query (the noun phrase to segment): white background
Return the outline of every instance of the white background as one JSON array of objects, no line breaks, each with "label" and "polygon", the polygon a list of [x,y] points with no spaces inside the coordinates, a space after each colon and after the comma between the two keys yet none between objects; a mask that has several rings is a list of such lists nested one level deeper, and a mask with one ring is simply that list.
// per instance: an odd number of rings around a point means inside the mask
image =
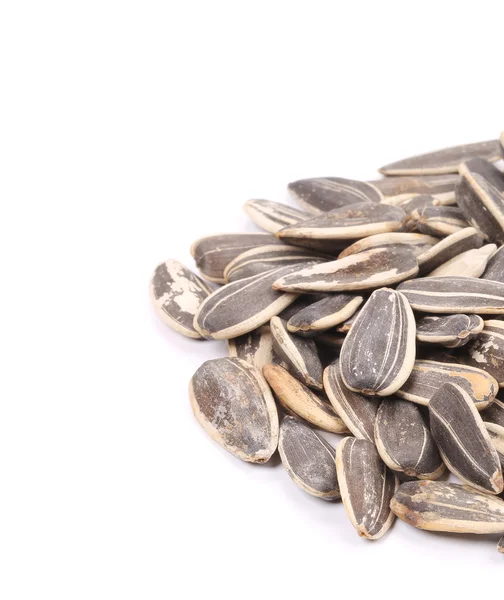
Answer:
[{"label": "white background", "polygon": [[185,340],[158,322],[149,304],[147,286],[154,265],[170,256],[191,265],[189,243],[205,233],[251,229],[241,207],[252,196],[287,202],[286,183],[297,178],[330,175],[372,179],[381,164],[429,149],[496,137],[503,127],[502,2],[278,2],[22,1],[0,2],[0,159],[1,243],[0,506],[0,598],[10,599],[307,598],[410,595],[436,598],[448,586],[451,594],[500,594],[504,561],[492,539],[429,534],[398,523],[381,542],[359,540],[340,505],[322,502],[298,490],[278,463],[257,467],[242,463],[210,441],[192,417],[187,395],[188,379],[204,360],[226,354],[225,343]]}]

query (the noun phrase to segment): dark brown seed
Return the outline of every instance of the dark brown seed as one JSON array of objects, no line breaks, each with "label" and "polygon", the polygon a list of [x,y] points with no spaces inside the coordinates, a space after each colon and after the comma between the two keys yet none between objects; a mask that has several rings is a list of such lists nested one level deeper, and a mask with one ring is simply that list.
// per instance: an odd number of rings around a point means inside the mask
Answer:
[{"label": "dark brown seed", "polygon": [[418,271],[418,267],[414,253],[406,247],[390,247],[374,249],[348,256],[344,258],[308,267],[278,279],[274,284],[274,289],[300,292],[329,291],[338,292],[367,290],[394,284],[416,275]]},{"label": "dark brown seed", "polygon": [[433,394],[444,384],[450,382],[455,383],[469,394],[473,400],[478,410],[482,410],[489,406],[493,401],[498,390],[498,385],[495,379],[483,370],[452,362],[447,363],[429,360],[416,360],[410,376],[404,385],[395,394],[408,401],[427,406]]},{"label": "dark brown seed", "polygon": [[310,214],[291,207],[287,205],[267,200],[250,200],[245,203],[244,210],[251,220],[258,226],[268,232],[273,233],[288,225],[293,224],[310,217]]},{"label": "dark brown seed", "polygon": [[439,277],[454,276],[473,277],[477,278],[482,275],[490,258],[495,252],[497,248],[495,244],[488,244],[478,249],[472,249],[464,252],[446,262],[435,269],[426,276],[431,277]]},{"label": "dark brown seed", "polygon": [[415,209],[412,214],[412,217],[415,221],[416,228],[422,233],[433,236],[444,237],[457,232],[469,226],[461,209],[453,206],[428,206],[423,208]]},{"label": "dark brown seed", "polygon": [[260,463],[267,462],[277,448],[279,427],[276,406],[270,390],[259,370],[239,358],[220,358],[207,361],[197,370],[191,380],[189,391],[192,409],[198,422],[213,439],[232,454],[245,461]]},{"label": "dark brown seed", "polygon": [[281,243],[276,237],[266,233],[236,233],[232,234],[219,234],[206,236],[195,241],[192,245],[190,250],[198,269],[205,278],[216,283],[225,283],[224,270],[229,263],[240,254],[251,248],[268,245]]},{"label": "dark brown seed", "polygon": [[493,446],[497,453],[502,467],[504,468],[504,427],[501,426],[494,423],[485,422],[485,426],[488,432]]},{"label": "dark brown seed", "polygon": [[332,405],[337,413],[354,436],[360,439],[366,439],[374,443],[374,426],[379,403],[376,399],[370,398],[349,390],[344,384],[341,377],[339,361],[335,361],[325,369],[323,378],[324,384],[324,389]]},{"label": "dark brown seed", "polygon": [[347,433],[348,431],[344,423],[334,411],[330,404],[322,399],[300,382],[287,371],[279,365],[270,364],[263,367],[263,374],[281,405],[314,426],[333,433]]},{"label": "dark brown seed", "polygon": [[415,359],[415,322],[413,313],[405,297],[393,290],[385,288],[374,292],[360,312],[353,326],[346,337],[341,350],[340,361],[342,378],[348,389],[365,394],[385,396],[392,394],[402,386],[410,375]]},{"label": "dark brown seed", "polygon": [[483,279],[498,281],[504,283],[504,246],[501,246],[491,257],[488,262],[485,270],[481,277]]},{"label": "dark brown seed", "polygon": [[472,227],[468,227],[445,238],[417,257],[420,275],[424,275],[431,272],[436,268],[445,263],[449,260],[468,250],[481,247],[484,242],[483,236]]},{"label": "dark brown seed", "polygon": [[296,484],[309,494],[327,500],[334,500],[340,498],[335,465],[335,449],[320,435],[296,417],[286,416],[281,423],[278,449],[284,467],[289,475]]},{"label": "dark brown seed", "polygon": [[273,281],[284,273],[289,272],[294,267],[284,267],[228,284],[218,289],[203,302],[194,319],[194,327],[203,337],[215,339],[227,339],[243,335],[266,323],[280,312],[296,299],[295,294],[282,294],[272,288]]},{"label": "dark brown seed", "polygon": [[260,369],[266,364],[271,363],[274,357],[273,346],[273,340],[269,325],[263,325],[257,329],[238,337],[228,340],[229,357],[234,357],[242,359]]},{"label": "dark brown seed", "polygon": [[465,485],[459,485],[442,481],[415,481],[401,484],[391,502],[391,508],[395,515],[410,525],[424,530],[455,533],[487,534],[498,533],[504,533],[504,501],[493,496],[476,491]]},{"label": "dark brown seed", "polygon": [[392,232],[390,233],[373,235],[362,239],[352,244],[342,251],[338,256],[339,259],[355,254],[372,249],[379,248],[403,246],[411,250],[417,256],[425,252],[430,248],[439,242],[439,239],[428,235],[413,233]]},{"label": "dark brown seed", "polygon": [[451,173],[457,173],[459,164],[475,157],[482,157],[492,161],[496,161],[500,158],[498,140],[487,141],[469,144],[450,147],[440,150],[410,157],[384,166],[378,170],[385,175],[429,175]]},{"label": "dark brown seed", "polygon": [[491,422],[504,427],[504,402],[498,398],[496,398],[489,407],[482,411],[482,417],[485,422]]},{"label": "dark brown seed", "polygon": [[374,434],[374,439],[381,458],[390,469],[404,473],[409,476],[421,479],[436,479],[444,472],[445,467],[435,443],[419,409],[414,403],[392,397],[383,399],[377,412]]},{"label": "dark brown seed", "polygon": [[327,177],[329,178],[316,178],[300,180],[289,184],[288,188],[293,197],[300,205],[305,210],[313,214],[325,212],[352,204],[367,202],[373,202],[377,203],[381,201],[382,195],[373,185],[364,182],[341,178]]},{"label": "dark brown seed", "polygon": [[289,333],[287,329],[287,323],[279,317],[273,317],[270,322],[274,351],[288,366],[289,371],[298,379],[308,386],[319,390],[323,389],[322,380],[322,366],[318,355],[317,348],[314,341],[310,339],[299,338]]},{"label": "dark brown seed", "polygon": [[500,386],[504,387],[504,321],[496,320],[484,321],[484,328],[466,347],[461,357],[464,363],[482,369],[494,377]]},{"label": "dark brown seed", "polygon": [[341,496],[348,516],[360,536],[370,539],[379,539],[386,533],[393,523],[394,516],[390,509],[389,505],[397,487],[397,479],[381,460],[373,443],[366,440],[347,437],[338,444],[336,452],[336,467]]},{"label": "dark brown seed", "polygon": [[474,404],[474,399],[459,386],[452,383],[444,383],[431,398],[429,404],[430,426],[433,437],[449,470],[471,486],[488,493],[498,494],[504,490],[504,482],[499,458],[493,446],[483,421]]},{"label": "dark brown seed", "polygon": [[409,194],[429,194],[433,195],[437,198],[441,197],[445,199],[454,196],[455,187],[459,180],[459,174],[445,174],[441,175],[403,176],[386,177],[368,182],[377,187],[385,197]]},{"label": "dark brown seed", "polygon": [[482,331],[484,324],[483,319],[477,315],[472,315],[456,314],[458,315],[439,316],[428,316],[422,317],[417,320],[416,338],[418,342],[433,344],[439,344],[449,348],[453,348],[465,345],[470,340],[475,336]]},{"label": "dark brown seed", "polygon": [[348,294],[333,294],[325,298],[308,306],[292,317],[291,317],[286,326],[290,332],[299,335],[314,335],[337,325],[351,317],[363,302],[364,298],[360,296]]},{"label": "dark brown seed", "polygon": [[167,260],[156,267],[150,283],[150,293],[152,302],[159,317],[170,327],[176,331],[188,337],[198,339],[202,337],[193,325],[194,317],[202,302],[209,296],[212,291],[207,284],[178,261],[172,260]]},{"label": "dark brown seed", "polygon": [[504,283],[468,277],[449,276],[451,277],[428,277],[402,282],[397,289],[404,294],[414,310],[433,313],[498,314],[504,314]]}]

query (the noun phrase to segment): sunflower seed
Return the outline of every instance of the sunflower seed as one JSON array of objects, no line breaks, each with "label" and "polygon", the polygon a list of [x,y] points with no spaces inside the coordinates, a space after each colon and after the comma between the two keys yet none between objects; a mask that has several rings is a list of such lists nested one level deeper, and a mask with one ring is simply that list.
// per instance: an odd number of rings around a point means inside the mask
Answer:
[{"label": "sunflower seed", "polygon": [[239,358],[220,358],[207,361],[196,371],[191,380],[189,394],[194,415],[200,424],[213,439],[232,454],[245,461],[260,463],[267,462],[277,448],[279,427],[276,406],[270,390],[259,370]]},{"label": "sunflower seed", "polygon": [[465,347],[465,352],[460,356],[464,363],[484,370],[496,379],[500,387],[504,387],[504,321],[494,320],[484,321],[484,329]]},{"label": "sunflower seed", "polygon": [[394,284],[416,275],[418,271],[418,267],[414,253],[406,247],[389,247],[373,249],[333,261],[308,267],[280,278],[274,284],[274,289],[299,292],[356,291],[381,287]]},{"label": "sunflower seed", "polygon": [[497,546],[498,552],[504,554],[504,537],[502,537],[499,541]]},{"label": "sunflower seed", "polygon": [[410,376],[404,385],[395,394],[401,398],[422,405],[428,405],[433,394],[447,382],[455,383],[469,394],[473,400],[478,410],[484,409],[493,401],[498,390],[498,385],[495,379],[483,370],[455,363],[446,363],[429,360],[416,360]]},{"label": "sunflower seed", "polygon": [[433,437],[449,470],[471,486],[485,492],[497,494],[504,490],[504,482],[499,457],[493,446],[482,419],[474,404],[474,398],[459,386],[452,383],[444,383],[432,397],[429,403],[430,426]]},{"label": "sunflower seed", "polygon": [[434,196],[426,194],[413,194],[415,195],[410,195],[410,197],[400,201],[398,205],[402,208],[407,215],[411,216],[413,212],[427,207],[431,207],[438,206],[439,202]]},{"label": "sunflower seed", "polygon": [[273,340],[269,325],[263,325],[257,329],[238,337],[228,340],[228,348],[230,357],[234,357],[242,359],[260,369],[266,364],[271,363],[274,357],[273,346]]},{"label": "sunflower seed", "polygon": [[339,325],[335,327],[334,331],[337,333],[344,333],[344,334],[348,333],[355,322],[356,319],[360,312],[361,308],[359,308],[351,317]]},{"label": "sunflower seed", "polygon": [[344,384],[351,390],[369,395],[386,396],[392,394],[402,386],[409,377],[415,361],[415,322],[413,313],[405,297],[396,291],[385,288],[374,292],[360,312],[353,326],[345,338],[340,355],[341,373]]},{"label": "sunflower seed", "polygon": [[295,483],[309,494],[327,500],[334,500],[340,498],[335,465],[335,449],[320,435],[311,428],[298,419],[287,415],[281,423],[278,449],[284,468]]},{"label": "sunflower seed", "polygon": [[504,244],[504,179],[501,173],[494,167],[484,161],[475,159],[460,166],[461,179],[456,189],[457,203],[464,212],[469,222],[480,231],[490,242],[494,242],[500,245]]},{"label": "sunflower seed", "polygon": [[457,173],[459,164],[472,158],[477,157],[483,157],[489,160],[495,161],[500,158],[497,139],[481,142],[451,147],[436,151],[414,156],[383,166],[379,170],[382,174],[389,175],[427,175],[453,173]]},{"label": "sunflower seed", "polygon": [[394,516],[389,507],[390,501],[394,494],[397,487],[397,479],[381,460],[373,443],[366,440],[346,437],[338,445],[336,451],[336,467],[341,496],[348,516],[360,536],[370,539],[378,539],[386,533],[393,523]]},{"label": "sunflower seed", "polygon": [[170,327],[176,331],[190,338],[201,339],[200,333],[194,329],[193,324],[194,316],[202,302],[210,295],[212,291],[207,284],[178,261],[172,260],[167,260],[156,267],[150,283],[150,295],[155,309],[159,317]]},{"label": "sunflower seed", "polygon": [[323,298],[327,297],[327,294],[321,293],[316,293],[312,294],[307,294],[299,295],[296,300],[281,312],[277,315],[286,321],[290,320],[293,316],[305,308],[318,301],[323,299]]},{"label": "sunflower seed", "polygon": [[302,310],[291,318],[287,324],[287,329],[291,332],[300,335],[312,335],[328,329],[341,323],[351,317],[362,303],[364,298],[361,296],[346,294],[334,294],[314,303]]},{"label": "sunflower seed", "polygon": [[439,242],[438,238],[423,234],[413,233],[392,232],[390,233],[373,235],[362,239],[355,242],[342,251],[337,257],[340,259],[350,255],[377,248],[393,247],[402,246],[412,250],[416,257],[423,253]]},{"label": "sunflower seed", "polygon": [[279,365],[270,364],[263,367],[263,374],[282,407],[299,416],[309,423],[321,429],[334,433],[344,433],[348,431],[344,423],[334,411],[330,404],[322,399],[300,382],[287,371]]},{"label": "sunflower seed", "polygon": [[504,427],[504,402],[498,398],[496,398],[489,407],[482,411],[482,417],[485,422],[491,422]]},{"label": "sunflower seed", "polygon": [[453,206],[430,206],[422,208],[416,209],[412,212],[412,217],[415,221],[416,228],[422,233],[434,236],[443,237],[453,234],[469,226],[461,209]]},{"label": "sunflower seed", "polygon": [[467,277],[449,276],[451,277],[428,277],[402,282],[397,289],[406,296],[414,310],[435,313],[499,314],[504,314],[504,283]]},{"label": "sunflower seed", "polygon": [[449,348],[454,348],[465,345],[472,338],[482,331],[484,323],[482,318],[477,315],[471,315],[458,314],[438,317],[436,316],[425,316],[417,320],[416,339],[420,342],[432,344],[439,344]]},{"label": "sunflower seed", "polygon": [[424,530],[455,533],[489,534],[494,533],[504,533],[504,501],[493,496],[476,491],[467,486],[440,481],[414,481],[400,485],[391,502],[391,508],[395,515],[410,525]]},{"label": "sunflower seed", "polygon": [[421,479],[436,479],[444,472],[445,467],[435,443],[418,407],[414,403],[392,397],[383,400],[380,404],[376,418],[374,437],[378,452],[385,463],[392,470],[402,472],[409,476]]},{"label": "sunflower seed", "polygon": [[249,249],[254,247],[281,243],[278,239],[271,235],[266,233],[235,233],[233,234],[219,234],[206,236],[195,241],[192,245],[190,251],[201,274],[208,280],[218,283],[225,283],[224,270],[229,263],[240,254]]},{"label": "sunflower seed", "polygon": [[492,444],[498,455],[502,468],[504,468],[504,427],[503,427],[494,423],[484,422],[485,426],[490,437]]},{"label": "sunflower seed", "polygon": [[442,175],[401,176],[387,177],[369,182],[381,192],[386,198],[393,196],[416,193],[417,194],[430,194],[438,198],[447,198],[456,196],[454,193],[455,187],[459,180],[459,174],[444,174]]},{"label": "sunflower seed", "polygon": [[482,275],[490,258],[495,252],[497,248],[495,244],[488,244],[478,249],[468,250],[451,259],[438,267],[426,276],[431,277],[459,276],[479,278]]},{"label": "sunflower seed", "polygon": [[303,209],[313,214],[325,212],[352,204],[367,202],[381,202],[382,194],[371,184],[359,181],[341,178],[327,177],[329,178],[314,178],[295,181],[287,185],[290,192]]},{"label": "sunflower seed", "polygon": [[486,268],[484,272],[481,276],[482,279],[492,280],[502,282],[504,282],[504,246],[502,246],[496,250],[496,251],[491,257],[488,262]]},{"label": "sunflower seed", "polygon": [[227,339],[240,336],[251,331],[264,324],[295,300],[296,296],[292,294],[283,294],[272,289],[272,284],[279,276],[290,271],[294,267],[284,267],[225,285],[209,296],[201,305],[194,319],[194,328],[204,337],[218,339]]},{"label": "sunflower seed", "polygon": [[443,239],[435,245],[421,254],[417,256],[419,267],[419,273],[422,275],[431,272],[436,268],[465,251],[483,246],[484,241],[483,236],[472,227],[468,227]]},{"label": "sunflower seed", "polygon": [[267,200],[259,200],[250,200],[245,203],[244,210],[251,220],[258,226],[268,232],[273,233],[284,227],[301,221],[306,218],[310,218],[310,214],[291,207],[287,205]]},{"label": "sunflower seed", "polygon": [[348,389],[344,384],[341,377],[339,361],[335,361],[325,369],[323,378],[324,384],[324,389],[330,401],[337,413],[354,436],[360,439],[366,439],[374,443],[374,428],[377,411],[380,403],[373,398],[369,398]]},{"label": "sunflower seed", "polygon": [[270,322],[270,326],[273,339],[273,346],[276,353],[288,366],[291,373],[298,379],[308,386],[319,390],[323,389],[322,380],[322,366],[319,359],[316,346],[314,340],[299,338],[289,333],[287,329],[287,323],[279,317],[273,317]]},{"label": "sunflower seed", "polygon": [[322,261],[319,254],[307,249],[302,249],[297,246],[280,245],[261,246],[250,249],[239,255],[228,264],[224,271],[224,278],[228,283],[236,281],[274,269],[293,264],[299,264],[318,260]]}]

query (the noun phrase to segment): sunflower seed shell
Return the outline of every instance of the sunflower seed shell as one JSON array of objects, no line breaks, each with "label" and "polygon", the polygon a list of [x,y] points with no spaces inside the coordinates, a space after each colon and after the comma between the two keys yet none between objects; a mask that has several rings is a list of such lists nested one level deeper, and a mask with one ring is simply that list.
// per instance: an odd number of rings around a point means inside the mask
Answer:
[{"label": "sunflower seed shell", "polygon": [[457,315],[437,316],[425,316],[417,320],[416,338],[419,343],[439,344],[449,348],[456,348],[464,345],[475,336],[482,331],[484,324],[483,319],[477,315],[473,315],[455,314]]},{"label": "sunflower seed shell", "polygon": [[352,244],[342,251],[338,256],[339,260],[347,256],[363,252],[371,249],[403,246],[411,250],[417,256],[424,253],[430,248],[439,242],[438,238],[423,234],[413,233],[392,232],[390,233],[373,235],[362,239]]},{"label": "sunflower seed shell", "polygon": [[266,364],[271,363],[274,357],[273,346],[273,340],[269,325],[263,325],[257,329],[236,338],[228,340],[228,348],[230,357],[234,357],[239,358],[260,369]]},{"label": "sunflower seed shell", "polygon": [[287,205],[267,200],[252,200],[246,202],[244,206],[244,211],[255,224],[259,227],[270,233],[275,233],[284,227],[298,222],[310,217],[310,214],[291,207]]},{"label": "sunflower seed shell", "polygon": [[485,426],[490,437],[492,444],[498,455],[502,468],[504,468],[504,427],[501,426],[494,423],[485,422]]},{"label": "sunflower seed shell", "polygon": [[504,402],[498,398],[496,398],[489,407],[482,411],[482,417],[485,422],[491,422],[504,427]]},{"label": "sunflower seed shell", "polygon": [[496,251],[491,257],[488,262],[485,270],[481,277],[483,279],[498,281],[504,283],[504,246],[502,246],[496,250]]},{"label": "sunflower seed shell", "polygon": [[468,250],[475,248],[480,248],[484,242],[483,236],[472,227],[468,227],[443,239],[439,242],[423,253],[417,256],[417,260],[419,265],[419,272],[421,276],[431,272],[436,268],[453,258]]},{"label": "sunflower seed shell", "polygon": [[455,187],[459,180],[459,174],[444,174],[442,175],[397,176],[391,177],[387,177],[369,182],[381,192],[386,198],[388,197],[406,194],[430,194],[437,198],[442,197],[455,197],[454,193]]},{"label": "sunflower seed shell", "polygon": [[443,237],[453,234],[469,226],[466,220],[463,212],[460,208],[451,206],[432,206],[414,210],[411,216],[415,221],[416,228],[422,233],[427,234],[432,236]]},{"label": "sunflower seed shell", "polygon": [[483,273],[489,260],[497,248],[495,244],[488,244],[478,249],[468,250],[451,259],[438,267],[426,276],[431,277],[459,276],[479,278]]},{"label": "sunflower seed shell", "polygon": [[484,322],[484,328],[466,347],[464,352],[461,356],[462,361],[466,364],[482,369],[494,377],[497,381],[500,387],[504,387],[504,321],[494,320],[490,320]]},{"label": "sunflower seed shell", "polygon": [[364,299],[362,296],[347,294],[334,294],[310,305],[289,319],[287,325],[287,329],[292,333],[299,335],[314,335],[337,325],[343,322],[352,316],[362,303]]}]

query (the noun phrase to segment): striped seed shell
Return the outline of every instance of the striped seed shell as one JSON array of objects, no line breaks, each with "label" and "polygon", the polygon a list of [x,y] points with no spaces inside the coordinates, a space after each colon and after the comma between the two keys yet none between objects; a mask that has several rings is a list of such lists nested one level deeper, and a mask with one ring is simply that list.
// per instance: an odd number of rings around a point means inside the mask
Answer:
[{"label": "striped seed shell", "polygon": [[287,321],[301,310],[314,303],[322,299],[328,295],[321,293],[319,294],[307,294],[299,295],[293,303],[291,304],[280,313],[277,315],[281,318]]},{"label": "striped seed shell", "polygon": [[277,410],[272,394],[259,370],[239,358],[219,358],[204,362],[192,377],[189,392],[192,409],[197,420],[209,435],[224,448],[237,457],[248,462],[262,463],[267,462],[277,448],[279,427]]},{"label": "striped seed shell", "polygon": [[461,209],[453,206],[427,206],[427,207],[415,209],[412,214],[412,218],[415,219],[415,225],[419,232],[433,236],[444,237],[457,232],[469,226]]},{"label": "striped seed shell", "polygon": [[242,359],[260,369],[266,364],[271,363],[274,357],[273,346],[273,340],[269,325],[263,325],[257,329],[238,337],[228,340],[228,348],[230,357],[234,357]]},{"label": "striped seed shell", "polygon": [[490,258],[495,252],[497,248],[495,244],[488,244],[478,249],[474,249],[468,250],[451,259],[438,267],[426,276],[431,277],[459,276],[479,278],[483,273]]},{"label": "striped seed shell", "polygon": [[308,386],[319,390],[323,390],[322,379],[323,369],[318,355],[317,348],[314,341],[310,339],[300,338],[289,333],[286,321],[278,317],[273,317],[270,322],[274,350],[281,360],[288,365],[288,370],[298,379]]},{"label": "striped seed shell", "polygon": [[303,209],[310,213],[314,214],[325,212],[352,204],[367,202],[373,202],[377,203],[381,201],[382,195],[372,184],[343,178],[328,177],[326,178],[314,178],[295,181],[288,185],[288,190]]},{"label": "striped seed shell", "polygon": [[502,468],[504,468],[504,427],[496,424],[495,423],[485,422],[485,426],[489,434],[492,444],[498,455]]},{"label": "striped seed shell", "polygon": [[337,413],[354,436],[360,439],[366,439],[374,444],[374,430],[376,415],[380,403],[375,399],[364,396],[348,389],[344,384],[341,377],[339,361],[335,361],[324,370],[323,383],[324,381],[324,389],[332,405]]},{"label": "striped seed shell", "polygon": [[360,307],[351,317],[339,325],[335,327],[334,331],[337,333],[344,333],[344,334],[348,333],[355,322],[356,319],[359,314],[362,307]]},{"label": "striped seed shell", "polygon": [[434,245],[439,242],[438,238],[423,234],[415,233],[392,232],[390,233],[372,235],[355,242],[342,251],[338,256],[339,259],[368,250],[378,248],[403,246],[411,250],[417,256],[425,252]]},{"label": "striped seed shell", "polygon": [[340,356],[341,374],[344,383],[350,390],[364,394],[386,396],[392,394],[400,388],[409,377],[415,361],[415,321],[413,313],[405,297],[392,289],[383,288],[374,292],[361,310],[353,326],[343,342]]},{"label": "striped seed shell", "polygon": [[214,292],[202,303],[194,319],[194,328],[204,337],[215,339],[227,339],[243,335],[266,323],[280,312],[296,299],[295,294],[284,294],[272,289],[272,284],[283,274],[289,272],[294,267],[284,267],[231,283],[225,285]]},{"label": "striped seed shell", "polygon": [[319,332],[324,331],[343,322],[352,316],[362,303],[364,299],[361,295],[342,294],[333,294],[323,299],[308,306],[289,319],[287,325],[287,329],[292,333],[299,335],[314,335]]},{"label": "striped seed shell", "polygon": [[466,364],[482,369],[494,377],[497,381],[500,387],[504,387],[504,321],[496,320],[489,320],[484,322],[484,328],[466,347],[464,352],[461,356],[462,361]]},{"label": "striped seed shell", "polygon": [[452,173],[457,173],[460,163],[476,157],[482,157],[492,161],[497,161],[500,157],[498,145],[498,140],[490,140],[486,141],[456,146],[446,148],[436,151],[410,157],[383,166],[378,170],[385,175],[428,175]]},{"label": "striped seed shell", "polygon": [[409,195],[397,204],[405,211],[405,213],[411,217],[414,212],[427,207],[439,206],[439,201],[433,196],[429,194],[415,194]]},{"label": "striped seed shell", "polygon": [[489,407],[482,411],[482,417],[485,422],[491,422],[504,427],[504,402],[498,398],[496,398]]},{"label": "striped seed shell", "polygon": [[390,509],[389,505],[397,487],[397,479],[381,460],[373,443],[366,440],[346,437],[338,445],[336,451],[336,467],[341,496],[348,516],[360,536],[370,539],[379,539],[388,531],[394,520],[394,516]]},{"label": "striped seed shell", "polygon": [[273,233],[284,227],[298,222],[310,217],[310,214],[291,207],[287,205],[267,200],[255,199],[247,201],[244,206],[244,211],[257,226],[268,232]]},{"label": "striped seed shell", "polygon": [[430,360],[416,360],[410,376],[406,382],[396,393],[397,397],[422,405],[428,405],[433,394],[446,383],[452,382],[456,384],[468,393],[474,402],[478,410],[482,410],[488,407],[493,401],[498,390],[498,385],[496,380],[483,370],[452,362],[448,363]]},{"label": "striped seed shell", "polygon": [[485,241],[483,237],[475,228],[468,227],[443,239],[423,253],[417,256],[417,260],[419,265],[419,270],[420,276],[431,272],[436,268],[445,263],[449,260],[468,250],[481,247]]},{"label": "striped seed shell", "polygon": [[373,249],[332,261],[305,268],[277,279],[274,284],[274,289],[299,292],[328,291],[337,292],[367,290],[394,284],[417,275],[418,267],[414,253],[406,247],[390,247]]},{"label": "striped seed shell", "polygon": [[281,422],[278,448],[283,466],[291,478],[298,486],[311,495],[328,500],[340,499],[335,463],[335,450],[324,438],[311,428],[295,417],[287,416]]},{"label": "striped seed shell", "polygon": [[401,472],[409,476],[421,479],[436,479],[444,472],[445,467],[433,438],[418,407],[414,403],[392,397],[383,399],[377,413],[374,432],[374,439],[380,457],[390,469]]},{"label": "striped seed shell", "polygon": [[150,283],[150,296],[156,312],[163,322],[176,331],[190,338],[201,339],[201,335],[193,326],[194,317],[202,302],[210,295],[212,291],[207,284],[178,261],[172,260],[167,260],[156,267]]},{"label": "striped seed shell", "polygon": [[454,189],[460,178],[458,174],[443,174],[441,175],[396,176],[392,177],[386,177],[368,182],[377,188],[384,195],[385,199],[394,196],[408,194],[429,194],[439,198],[447,199],[455,196]]},{"label": "striped seed shell", "polygon": [[443,481],[412,481],[400,485],[391,502],[391,508],[395,515],[410,525],[425,530],[443,532],[481,534],[504,533],[504,501],[494,496],[479,492],[465,485],[460,485]]},{"label": "striped seed shell", "polygon": [[485,270],[481,277],[483,279],[498,281],[504,283],[504,246],[502,246],[496,250],[496,251],[491,257],[488,262]]},{"label": "striped seed shell", "polygon": [[334,411],[330,404],[318,396],[279,365],[270,364],[263,367],[263,374],[282,407],[293,413],[318,428],[333,433],[344,433],[348,432],[344,423]]},{"label": "striped seed shell", "polygon": [[483,320],[479,315],[474,315],[454,314],[456,315],[438,316],[426,316],[422,317],[417,320],[416,336],[418,342],[433,344],[438,344],[450,348],[456,348],[464,345],[475,336],[482,331],[484,324]]},{"label": "striped seed shell", "polygon": [[224,270],[229,263],[240,254],[249,249],[254,247],[281,243],[276,237],[266,233],[233,233],[229,234],[217,234],[203,237],[195,241],[191,246],[190,251],[201,274],[208,280],[218,283],[225,283]]},{"label": "striped seed shell", "polygon": [[433,437],[449,470],[469,485],[481,491],[496,494],[502,493],[504,486],[504,482],[499,458],[482,419],[474,404],[474,399],[461,387],[452,383],[444,383],[432,397],[429,403],[430,426]]},{"label": "striped seed shell", "polygon": [[404,294],[414,310],[433,313],[498,314],[504,314],[504,283],[487,280],[483,280],[471,277],[449,276],[445,277],[428,277],[402,282],[397,289]]}]

